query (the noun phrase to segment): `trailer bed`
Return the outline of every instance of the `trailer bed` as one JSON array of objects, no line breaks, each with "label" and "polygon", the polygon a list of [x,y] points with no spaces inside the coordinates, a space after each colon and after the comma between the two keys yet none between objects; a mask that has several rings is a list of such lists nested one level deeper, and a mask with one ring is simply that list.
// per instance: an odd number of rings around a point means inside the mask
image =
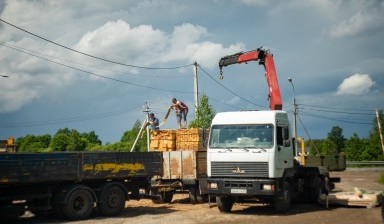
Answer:
[{"label": "trailer bed", "polygon": [[131,152],[63,152],[61,153],[30,153],[8,154],[0,154],[0,186],[32,184],[37,183],[47,183],[68,181],[77,182],[88,180],[111,179],[137,178],[141,177],[146,178],[156,175],[162,175],[162,162],[163,158],[162,153],[153,152],[149,153]]}]

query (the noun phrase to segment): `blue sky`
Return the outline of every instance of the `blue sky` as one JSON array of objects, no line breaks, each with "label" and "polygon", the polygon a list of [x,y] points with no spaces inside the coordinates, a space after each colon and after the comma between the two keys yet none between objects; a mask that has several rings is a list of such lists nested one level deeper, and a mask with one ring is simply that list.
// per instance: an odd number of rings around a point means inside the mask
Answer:
[{"label": "blue sky", "polygon": [[[307,0],[278,1],[256,0],[172,1],[168,0],[116,1],[48,1],[2,0],[0,4],[0,16],[2,20],[51,41],[44,40],[3,22],[0,23],[0,74],[10,77],[0,79],[0,137],[48,134],[53,134],[60,128],[68,127],[83,132],[96,131],[103,143],[119,141],[125,130],[130,130],[136,120],[144,121],[144,106],[147,101],[150,109],[162,120],[174,96],[190,106],[189,120],[194,119],[193,72],[192,63],[198,62],[199,92],[207,95],[211,104],[217,112],[239,110],[259,110],[268,109],[268,90],[263,68],[254,62],[224,68],[224,80],[219,80],[218,60],[226,55],[255,49],[262,46],[273,54],[283,100],[283,107],[292,118],[293,89],[287,78],[292,77],[299,110],[298,135],[306,138],[325,138],[333,126],[342,126],[345,138],[357,133],[361,138],[368,135],[375,117],[374,109],[383,109],[384,97],[384,2],[377,0],[356,1]],[[122,64],[111,63],[86,56],[56,45],[58,44],[97,57]],[[162,128],[170,129],[178,127],[173,114]]]}]

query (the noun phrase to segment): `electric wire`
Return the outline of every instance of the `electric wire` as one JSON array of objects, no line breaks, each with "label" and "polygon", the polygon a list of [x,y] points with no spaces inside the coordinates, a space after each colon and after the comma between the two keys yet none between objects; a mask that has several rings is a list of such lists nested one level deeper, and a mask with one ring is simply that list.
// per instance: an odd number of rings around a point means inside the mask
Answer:
[{"label": "electric wire", "polygon": [[95,59],[115,64],[134,68],[145,69],[163,69],[165,70],[178,69],[192,66],[194,64],[190,64],[172,67],[150,67],[134,65],[127,64],[120,62],[118,62],[103,58],[79,51],[61,44],[55,42],[24,29],[8,22],[0,18],[0,21],[6,24],[24,32],[43,40],[50,43],[66,49]]},{"label": "electric wire", "polygon": [[222,87],[229,92],[235,96],[236,96],[245,101],[252,104],[253,105],[263,108],[267,108],[265,106],[259,105],[253,102],[242,97],[231,90],[216,80],[207,72],[201,67],[202,66],[198,64],[198,68],[200,68],[209,78]]},{"label": "electric wire", "polygon": [[88,71],[72,66],[68,65],[49,59],[43,57],[18,49],[2,44],[2,45],[20,52],[36,57],[40,59],[44,60],[69,68],[85,73],[95,76],[110,80],[117,82],[126,84],[140,87],[150,89],[162,91],[172,92],[183,93],[194,93],[190,91],[171,90],[149,86],[144,85],[130,82],[114,78],[98,74]]},{"label": "electric wire", "polygon": [[297,115],[297,117],[299,120],[302,126],[308,137],[310,142],[311,142],[312,145],[315,149],[318,155],[319,153],[320,155],[319,151],[313,141],[308,131],[304,125],[304,124],[301,119],[300,116]]},{"label": "electric wire", "polygon": [[353,111],[363,111],[370,112],[373,110],[367,109],[351,108],[338,108],[326,106],[317,105],[315,106],[316,105],[303,104],[299,104],[297,105],[301,105],[309,107],[320,108],[331,109],[338,110]]},{"label": "electric wire", "polygon": [[[0,45],[10,48],[12,47],[14,51],[14,49],[22,49],[23,51],[30,52],[48,57],[55,59],[79,65],[93,68],[106,71],[118,73],[124,75],[139,75],[139,74],[131,73],[127,72],[118,71],[110,69],[103,68],[87,64],[85,64],[77,62],[63,58],[57,57],[39,52],[29,49],[28,49],[18,46],[13,45],[9,43],[0,43]],[[139,76],[158,77],[164,78],[166,76],[162,75],[155,75],[145,74],[141,74]],[[174,75],[173,75],[171,76],[167,76],[172,78],[179,77]]]},{"label": "electric wire", "polygon": [[91,114],[85,114],[72,117],[63,118],[59,119],[46,120],[36,121],[24,122],[8,123],[0,124],[0,128],[15,128],[26,127],[41,126],[58,124],[78,122],[90,120],[103,118],[107,117],[120,115],[126,113],[127,111],[134,110],[140,108],[140,106],[135,106],[135,107],[114,111],[101,113]]},{"label": "electric wire", "polygon": [[363,122],[359,122],[349,121],[341,119],[332,118],[320,115],[310,113],[302,111],[301,112],[302,114],[306,116],[322,118],[325,119],[335,121],[346,123],[356,124],[367,125],[371,125],[372,123]]}]

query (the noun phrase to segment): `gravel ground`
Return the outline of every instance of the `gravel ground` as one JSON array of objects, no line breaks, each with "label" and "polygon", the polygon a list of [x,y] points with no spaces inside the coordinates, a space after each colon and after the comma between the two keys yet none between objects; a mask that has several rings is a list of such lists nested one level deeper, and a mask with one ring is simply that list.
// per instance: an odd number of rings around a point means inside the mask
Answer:
[{"label": "gravel ground", "polygon": [[[235,204],[231,213],[227,214],[220,213],[215,205],[204,204],[194,205],[190,204],[187,194],[177,194],[171,203],[161,205],[153,204],[151,200],[129,201],[126,204],[126,208],[119,217],[108,218],[97,216],[95,213],[89,220],[70,222],[78,224],[118,224],[141,223],[151,224],[174,223],[180,224],[225,223],[256,223],[261,224],[266,223],[270,224],[277,223],[298,224],[296,223],[326,224],[330,223],[335,224],[377,224],[382,223],[380,212],[380,207],[368,208],[345,207],[333,205],[326,209],[322,206],[313,204],[294,204],[291,210],[285,214],[276,214],[271,206],[250,204],[245,203],[239,204]],[[331,173],[331,177],[342,177],[341,183],[336,183],[336,191],[352,191],[354,187],[368,191],[384,191],[384,186],[376,182],[384,171],[370,170],[357,171],[353,170],[348,170],[343,172],[335,172]],[[64,221],[53,218],[45,218],[35,217],[31,214],[28,214],[17,222],[19,223],[67,223]]]}]

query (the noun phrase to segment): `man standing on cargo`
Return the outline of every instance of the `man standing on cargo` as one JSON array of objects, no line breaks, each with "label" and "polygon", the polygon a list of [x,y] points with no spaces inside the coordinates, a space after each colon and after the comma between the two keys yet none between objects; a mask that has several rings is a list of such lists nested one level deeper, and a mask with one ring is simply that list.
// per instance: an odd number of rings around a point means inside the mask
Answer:
[{"label": "man standing on cargo", "polygon": [[177,121],[178,123],[179,129],[183,128],[183,126],[181,125],[181,121],[183,118],[184,122],[184,128],[187,128],[187,122],[188,106],[179,100],[175,99],[177,98],[172,98],[172,103],[174,104],[170,107],[173,108],[175,110],[176,114]]},{"label": "man standing on cargo", "polygon": [[149,123],[151,126],[151,130],[159,130],[159,119],[155,117],[154,113],[150,113],[149,118]]}]

